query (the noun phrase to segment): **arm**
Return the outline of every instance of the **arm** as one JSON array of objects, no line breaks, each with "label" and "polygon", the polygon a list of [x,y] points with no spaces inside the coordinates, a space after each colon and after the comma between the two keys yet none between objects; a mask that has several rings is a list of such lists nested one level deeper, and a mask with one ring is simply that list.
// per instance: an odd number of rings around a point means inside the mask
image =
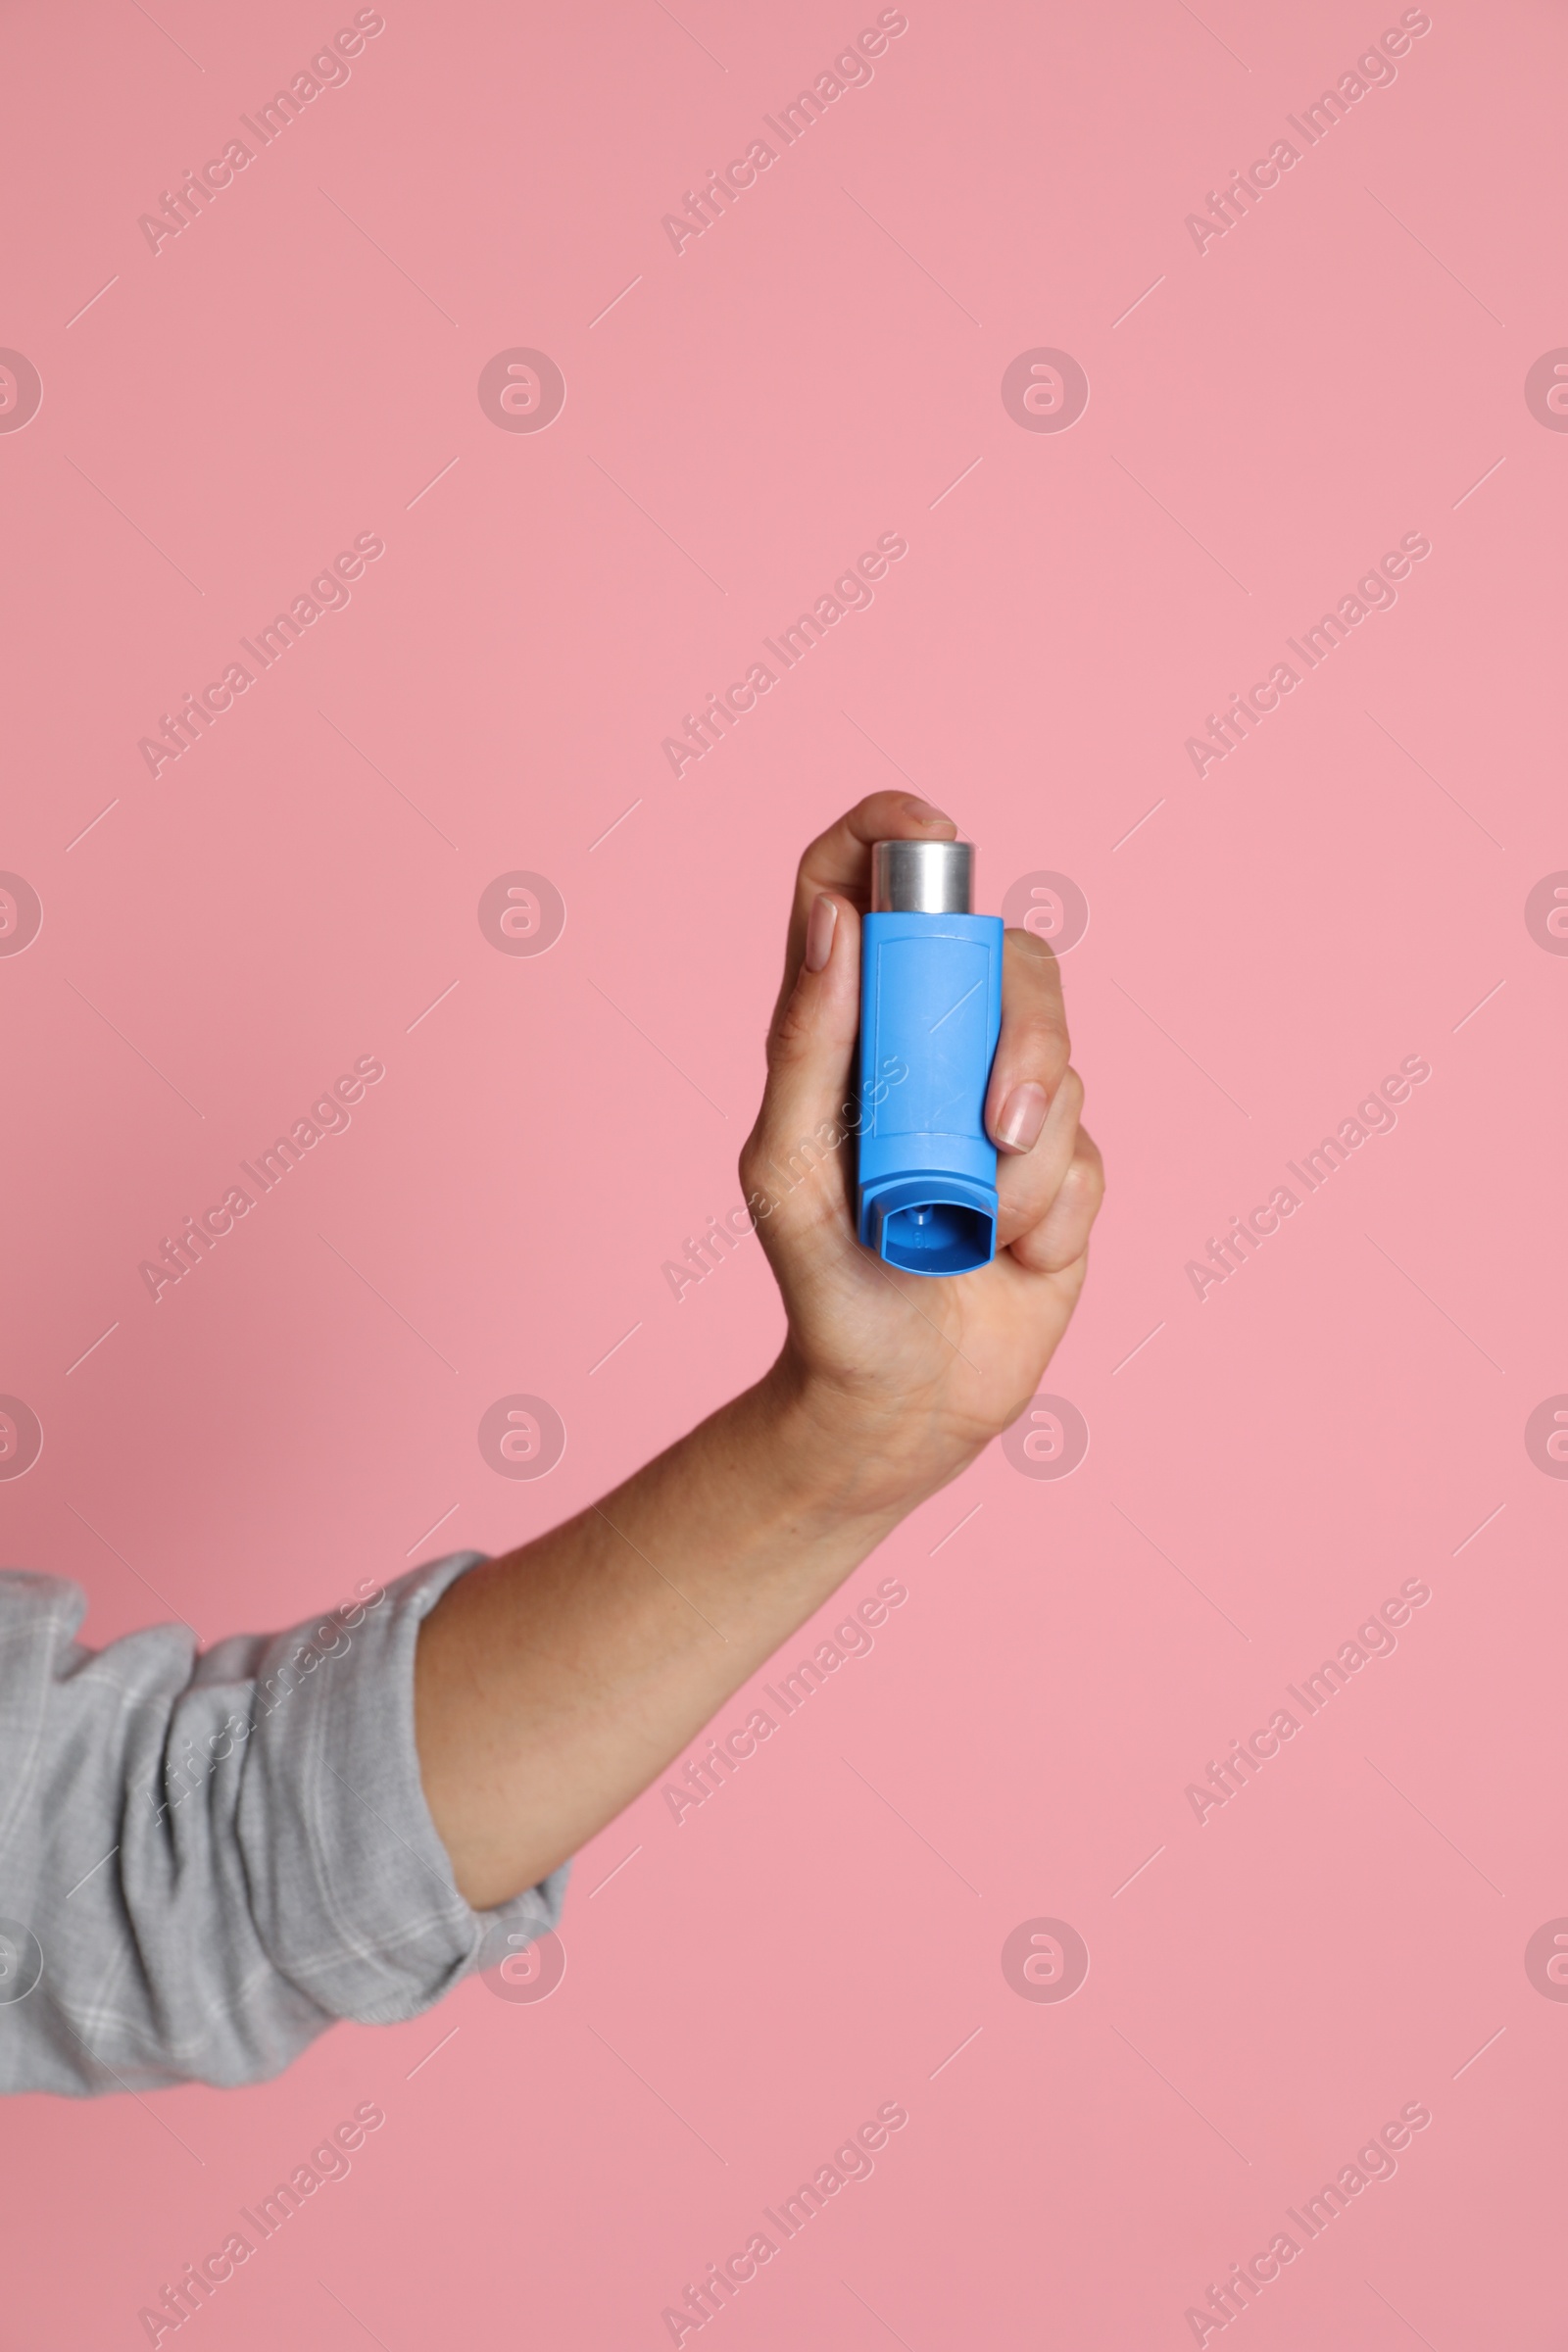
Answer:
[{"label": "arm", "polygon": [[0,1570],[0,2090],[89,2095],[198,2081],[230,2086],[273,2076],[337,2020],[391,2024],[419,2014],[464,1975],[495,1927],[523,1942],[556,1924],[565,1874],[531,1887],[481,1922],[458,1892],[420,1788],[413,1724],[414,1662],[420,1622],[441,1593],[477,1561],[460,1552],[376,1587],[367,1578],[341,1606],[279,1633],[231,1636],[202,1652],[189,1626],[150,1626],[92,1650],[77,1639],[87,1602],[80,1588],[58,1578]]},{"label": "arm", "polygon": [[[415,1667],[416,1725],[422,1788],[463,1896],[482,1910],[528,1888],[614,1817],[909,1511],[959,1474],[1026,1405],[1066,1326],[1082,1284],[1102,1180],[1099,1152],[1080,1124],[1083,1086],[1070,1066],[1058,968],[1049,949],[1022,930],[1005,934],[1003,1027],[987,1102],[987,1128],[1001,1152],[999,1254],[980,1272],[945,1281],[897,1273],[856,1244],[847,1106],[858,1014],[858,942],[874,839],[955,837],[953,821],[906,795],[878,793],[860,804],[807,850],[797,879],[781,989],[768,1035],[766,1090],[739,1170],[789,1316],[785,1348],[766,1376],[577,1518],[452,1584],[420,1628]],[[829,1147],[800,1181],[783,1171],[810,1138]]]},{"label": "arm", "polygon": [[[924,805],[884,794],[864,803],[806,853],[797,887],[762,1107],[742,1158],[743,1180],[788,1312],[788,1339],[770,1372],[597,1505],[501,1561],[452,1554],[283,1634],[233,1637],[201,1653],[188,1628],[155,1626],[92,1652],[77,1641],[85,1596],[62,1580],[0,1571],[0,2089],[90,2093],[197,2080],[232,2085],[273,2075],[337,2018],[386,2024],[417,2014],[464,1975],[497,1926],[521,1942],[555,1924],[565,1883],[554,1866],[617,1813],[909,1510],[959,1473],[1028,1400],[1074,1306],[1101,1187],[1098,1153],[1081,1129],[1054,957],[1023,932],[1006,934],[1004,1024],[986,1113],[1000,1147],[1001,1254],[979,1273],[940,1282],[893,1273],[853,1242],[844,1114],[858,1015],[858,922],[871,839],[954,830]],[[808,1139],[819,1154],[804,1178],[788,1166]]]}]

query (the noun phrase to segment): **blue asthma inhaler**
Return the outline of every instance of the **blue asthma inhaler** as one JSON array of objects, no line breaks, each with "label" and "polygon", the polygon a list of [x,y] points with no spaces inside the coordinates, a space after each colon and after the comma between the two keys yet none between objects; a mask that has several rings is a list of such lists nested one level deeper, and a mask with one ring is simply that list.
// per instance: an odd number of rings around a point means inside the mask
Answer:
[{"label": "blue asthma inhaler", "polygon": [[996,1253],[997,1152],[984,1131],[984,1104],[1001,1024],[1003,919],[972,912],[974,851],[966,843],[902,840],[873,844],[871,909],[862,919],[857,1212],[858,1241],[893,1267],[929,1276],[954,1276],[985,1266]]}]

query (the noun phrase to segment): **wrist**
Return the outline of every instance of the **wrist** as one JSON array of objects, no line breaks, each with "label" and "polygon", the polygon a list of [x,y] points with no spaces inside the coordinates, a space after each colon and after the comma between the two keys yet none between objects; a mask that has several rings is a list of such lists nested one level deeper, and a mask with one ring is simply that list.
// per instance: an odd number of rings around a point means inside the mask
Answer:
[{"label": "wrist", "polygon": [[861,1521],[875,1526],[875,1543],[910,1511],[965,1469],[981,1447],[957,1443],[944,1423],[909,1398],[869,1398],[852,1394],[805,1365],[789,1341],[763,1380],[736,1403],[753,1407],[778,1472],[800,1514],[817,1525]]}]

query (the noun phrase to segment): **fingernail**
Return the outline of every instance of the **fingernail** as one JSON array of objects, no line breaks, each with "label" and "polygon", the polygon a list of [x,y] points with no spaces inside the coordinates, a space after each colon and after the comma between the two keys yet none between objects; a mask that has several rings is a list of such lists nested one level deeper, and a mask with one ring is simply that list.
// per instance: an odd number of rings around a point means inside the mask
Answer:
[{"label": "fingernail", "polygon": [[1016,1086],[1007,1099],[998,1127],[997,1140],[1000,1146],[1018,1152],[1028,1152],[1039,1139],[1049,1107],[1049,1098],[1044,1087],[1034,1081]]},{"label": "fingernail", "polygon": [[808,921],[805,955],[805,967],[811,972],[819,972],[825,967],[831,953],[838,913],[836,903],[823,893],[814,902]]},{"label": "fingernail", "polygon": [[955,821],[944,811],[922,799],[906,796],[906,807],[913,820],[922,824],[951,823]]}]

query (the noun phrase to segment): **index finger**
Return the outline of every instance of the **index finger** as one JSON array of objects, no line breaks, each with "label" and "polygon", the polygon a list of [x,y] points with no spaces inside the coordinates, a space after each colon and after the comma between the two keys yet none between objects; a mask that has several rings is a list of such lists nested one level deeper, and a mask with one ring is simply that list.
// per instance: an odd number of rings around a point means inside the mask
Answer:
[{"label": "index finger", "polygon": [[954,839],[958,831],[953,819],[913,794],[886,790],[866,797],[807,847],[799,865],[787,936],[783,980],[775,1008],[774,1021],[794,990],[804,958],[808,922],[816,899],[824,892],[839,892],[863,913],[869,901],[871,844],[894,839]]},{"label": "index finger", "polygon": [[1070,1050],[1059,964],[1050,945],[1025,929],[1007,929],[1004,934],[1003,1019],[987,1092],[985,1125],[990,1138],[1005,1152],[1026,1152],[1033,1148],[1068,1065]]}]

